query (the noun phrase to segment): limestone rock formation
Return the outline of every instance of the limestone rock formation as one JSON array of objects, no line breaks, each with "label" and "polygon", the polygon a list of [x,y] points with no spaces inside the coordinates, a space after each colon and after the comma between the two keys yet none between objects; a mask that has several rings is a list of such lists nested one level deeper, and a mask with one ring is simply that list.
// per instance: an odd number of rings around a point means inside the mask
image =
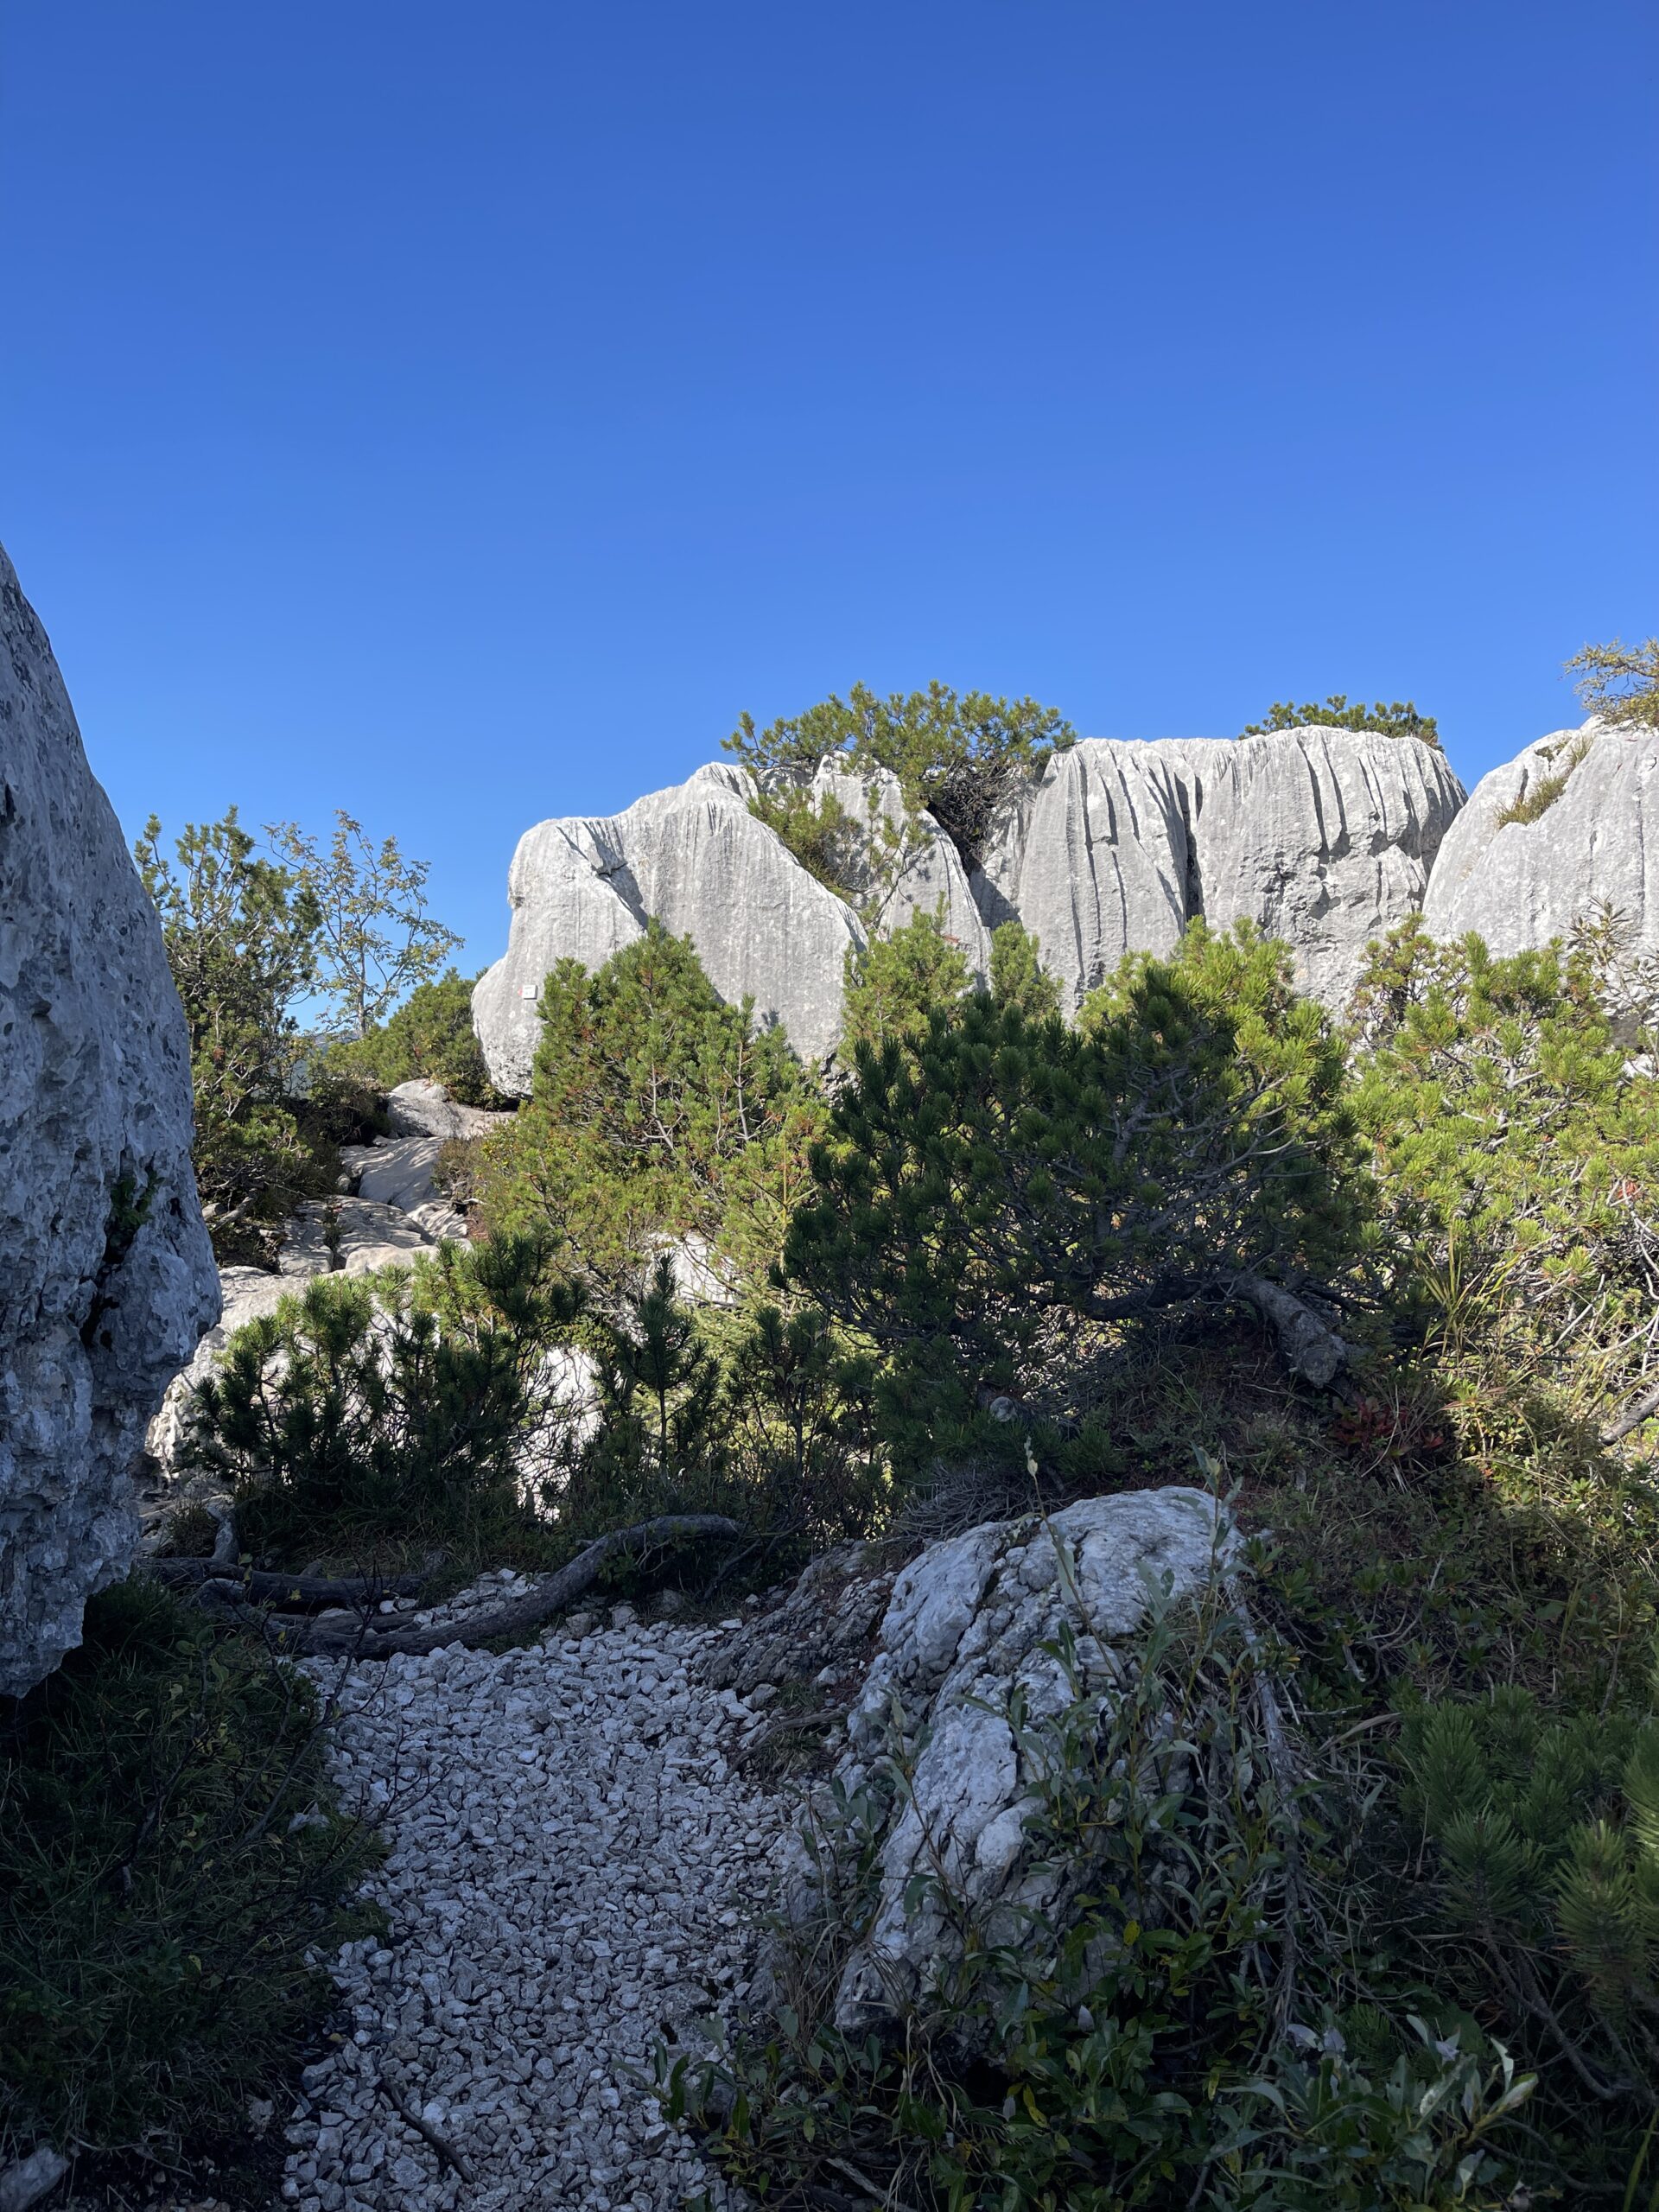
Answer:
[{"label": "limestone rock formation", "polygon": [[1039,782],[1004,811],[974,883],[988,919],[1015,916],[1036,935],[1069,1011],[1111,973],[1126,950],[1168,952],[1198,915],[1221,928],[1244,918],[1290,943],[1302,985],[1333,1007],[1344,1003],[1359,974],[1368,942],[1421,905],[1439,846],[1465,798],[1445,758],[1425,745],[1369,734],[1312,727],[1243,740],[1084,741],[1052,760]]},{"label": "limestone rock formation", "polygon": [[810,787],[817,797],[833,796],[865,832],[871,859],[855,869],[849,887],[874,933],[886,937],[904,927],[918,911],[938,917],[946,937],[963,953],[971,973],[982,981],[988,974],[990,938],[967,871],[953,843],[926,810],[907,817],[899,779],[886,769],[857,775],[827,761],[819,769]]},{"label": "limestone rock formation", "polygon": [[[1446,838],[1430,883],[1424,916],[1431,935],[1447,941],[1477,931],[1499,956],[1542,947],[1604,904],[1616,907],[1631,928],[1637,950],[1659,950],[1659,731],[1590,721],[1579,729],[1555,732],[1482,779]],[[1559,791],[1531,820],[1500,821],[1507,809],[1548,795],[1539,788],[1563,778]]]},{"label": "limestone rock formation", "polygon": [[511,1114],[480,1109],[453,1101],[439,1083],[416,1080],[396,1086],[387,1096],[387,1115],[394,1137],[423,1137],[446,1141],[472,1141],[486,1135],[512,1119]]},{"label": "limestone rock formation", "polygon": [[159,923],[137,878],[112,809],[89,770],[72,709],[44,632],[3,552],[0,558],[0,1694],[21,1694],[78,1643],[86,1598],[126,1572],[138,1535],[130,1472],[166,1385],[218,1313],[218,1284],[190,1166],[192,1101],[186,1024],[167,966]]},{"label": "limestone rock formation", "polygon": [[1058,1872],[1035,1865],[1026,1830],[1035,1777],[1006,1716],[1011,1694],[1024,1698],[1027,1724],[1039,1726],[1067,1708],[1074,1692],[1051,1646],[1069,1621],[1087,1692],[1104,1703],[1121,1670],[1113,1646],[1138,1630],[1160,1582],[1175,1599],[1199,1592],[1231,1554],[1233,1534],[1207,1493],[1172,1487],[1084,1499],[1043,1520],[992,1522],[930,1547],[899,1574],[880,1634],[879,1649],[848,1721],[849,1749],[836,1770],[836,1780],[852,1794],[899,1745],[920,1752],[880,1840],[880,1897],[868,1939],[844,1971],[836,2006],[841,2024],[853,2030],[890,2012],[896,1998],[918,1992],[954,1940],[952,1923],[931,1893],[914,1894],[913,1878],[934,1871],[972,1910],[992,1916],[1004,1904],[1046,1910],[1054,1901]]},{"label": "limestone rock formation", "polygon": [[1088,739],[1052,759],[1039,781],[1020,792],[995,824],[973,884],[982,911],[992,926],[1015,918],[1039,938],[1043,964],[1061,984],[1063,1005],[1069,1013],[1114,969],[1126,949],[1165,953],[1173,950],[1195,906],[1195,870],[1185,795],[1171,747],[1156,744]]},{"label": "limestone rock formation", "polygon": [[[1197,915],[1223,927],[1243,918],[1291,943],[1301,982],[1332,1007],[1346,1001],[1370,940],[1421,905],[1437,850],[1465,796],[1445,758],[1421,743],[1311,727],[1243,741],[1083,741],[1059,755],[1001,812],[973,872],[926,813],[906,824],[895,781],[825,764],[814,781],[865,824],[883,821],[901,835],[894,881],[850,885],[852,901],[875,905],[871,926],[886,935],[919,909],[938,912],[976,975],[987,972],[990,931],[1016,918],[1036,935],[1069,1011],[1111,973],[1126,950],[1169,952]],[[751,993],[762,1018],[779,1020],[804,1058],[825,1057],[838,1036],[845,952],[864,941],[855,906],[821,886],[747,810],[752,785],[744,772],[717,764],[608,819],[545,822],[521,840],[509,882],[513,916],[508,955],[480,982],[473,1010],[493,1079],[504,1090],[528,1090],[539,984],[556,958],[571,955],[592,969],[641,932],[648,914],[694,940],[714,987],[729,1000]]]},{"label": "limestone rock formation", "polygon": [[614,817],[551,819],[528,831],[519,842],[508,881],[512,915],[507,954],[481,978],[474,996],[474,1016],[493,1084],[503,1091],[527,1093],[537,1035],[536,1001],[543,977],[559,957],[574,957],[592,970],[643,933],[648,917],[675,935],[691,935],[712,985],[728,1001],[753,995],[758,1020],[781,1022],[804,1058],[822,1058],[832,1049],[838,1029],[844,957],[864,940],[852,910],[804,869],[774,834],[748,810],[749,779],[737,768],[711,764],[681,786],[648,795]]}]

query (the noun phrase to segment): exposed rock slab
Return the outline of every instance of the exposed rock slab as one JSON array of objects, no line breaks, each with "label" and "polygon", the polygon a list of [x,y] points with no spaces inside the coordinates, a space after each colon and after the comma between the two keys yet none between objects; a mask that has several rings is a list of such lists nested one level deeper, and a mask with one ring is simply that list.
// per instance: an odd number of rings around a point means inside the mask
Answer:
[{"label": "exposed rock slab", "polygon": [[43,1677],[79,1640],[85,1599],[127,1571],[139,1529],[130,1478],[149,1418],[217,1310],[217,1280],[190,1168],[191,1090],[186,1024],[167,965],[159,922],[141,886],[112,810],[89,769],[67,696],[45,633],[0,551],[0,1694],[19,1694]]},{"label": "exposed rock slab", "polygon": [[493,1084],[503,1091],[527,1094],[538,1033],[537,1001],[543,978],[557,959],[573,957],[592,971],[643,933],[650,917],[677,936],[690,935],[714,988],[730,1002],[752,995],[758,1020],[781,1023],[798,1052],[810,1060],[828,1055],[838,1033],[844,956],[864,940],[852,910],[799,865],[775,834],[749,812],[750,780],[736,768],[711,764],[679,786],[645,797],[617,817],[544,821],[521,838],[508,880],[512,916],[508,951],[480,980],[474,996],[474,1018]]},{"label": "exposed rock slab", "polygon": [[1441,845],[1465,802],[1464,788],[1442,754],[1421,741],[1310,726],[1231,742],[1179,741],[1168,748],[1179,755],[1196,861],[1196,911],[1220,928],[1243,918],[1290,944],[1300,984],[1331,1007],[1344,1007],[1359,977],[1368,944],[1422,906]]},{"label": "exposed rock slab", "polygon": [[1140,1629],[1160,1586],[1176,1599],[1201,1592],[1231,1549],[1231,1533],[1208,1493],[1172,1487],[1082,1500],[1050,1517],[991,1522],[930,1547],[898,1576],[880,1633],[879,1648],[848,1722],[849,1749],[836,1774],[849,1792],[858,1790],[887,1758],[921,1747],[880,1841],[880,1897],[868,1940],[845,1968],[837,2004],[841,2024],[852,2029],[882,2017],[923,1988],[955,1939],[951,1921],[929,1895],[906,1897],[916,1876],[938,1872],[970,1910],[992,1916],[1001,1906],[1050,1907],[1060,1875],[1034,1866],[1025,1828],[1038,1777],[1006,1713],[1014,1694],[1024,1699],[1027,1725],[1039,1726],[1066,1711],[1075,1691],[1051,1647],[1067,1624],[1076,1637],[1081,1688],[1103,1705],[1122,1675],[1118,1645]]},{"label": "exposed rock slab", "polygon": [[[1429,884],[1424,918],[1433,936],[1450,941],[1474,931],[1499,956],[1541,948],[1604,904],[1616,907],[1631,928],[1636,949],[1659,950],[1659,733],[1592,721],[1580,729],[1555,732],[1484,777],[1446,836]],[[1537,794],[1541,782],[1566,772],[1560,792],[1534,821],[1500,823],[1505,810]]]},{"label": "exposed rock slab", "polygon": [[874,935],[888,936],[903,928],[919,912],[938,918],[945,938],[964,954],[971,974],[982,982],[989,974],[989,936],[966,869],[953,843],[925,809],[907,817],[899,779],[886,769],[855,774],[831,761],[821,766],[810,787],[819,798],[833,796],[864,831],[869,859],[855,868],[849,886]]},{"label": "exposed rock slab", "polygon": [[1043,963],[1059,982],[1069,1011],[1110,974],[1126,951],[1173,951],[1188,922],[1201,916],[1218,928],[1243,918],[1290,944],[1301,985],[1332,1007],[1345,1004],[1363,965],[1367,944],[1422,905],[1437,851],[1465,797],[1444,756],[1421,743],[1312,726],[1245,740],[1084,741],[1052,760],[1038,784],[1010,805],[999,821],[974,886],[988,919],[1018,918],[1039,938]]},{"label": "exposed rock slab", "polygon": [[487,1135],[512,1119],[512,1114],[476,1108],[452,1100],[440,1084],[413,1079],[394,1088],[387,1097],[387,1114],[392,1133],[397,1137],[433,1137],[440,1141],[473,1141]]},{"label": "exposed rock slab", "polygon": [[[1436,852],[1465,796],[1445,758],[1422,743],[1312,727],[1242,741],[1083,741],[1053,759],[1000,813],[974,873],[926,813],[906,824],[897,783],[883,771],[868,779],[827,762],[814,781],[868,828],[899,832],[890,883],[868,869],[849,888],[878,934],[890,934],[919,910],[938,913],[977,976],[988,971],[990,931],[1013,918],[1034,934],[1070,1012],[1132,950],[1169,953],[1197,916],[1224,927],[1241,918],[1289,941],[1302,985],[1334,1007],[1346,1002],[1370,941],[1422,904]],[[714,988],[730,1001],[750,993],[763,1019],[779,1020],[804,1058],[823,1058],[838,1038],[846,952],[864,941],[854,907],[820,885],[747,810],[753,785],[743,771],[717,764],[612,817],[544,822],[521,839],[509,881],[513,918],[508,955],[477,986],[473,1012],[493,1079],[504,1090],[528,1090],[540,983],[556,958],[571,956],[593,970],[643,931],[648,916],[693,940]]]},{"label": "exposed rock slab", "polygon": [[1002,810],[988,842],[973,887],[989,925],[1015,918],[1039,938],[1043,965],[1061,986],[1063,1007],[1070,1013],[1112,972],[1126,950],[1171,951],[1192,911],[1192,861],[1179,760],[1160,745],[1087,739],[1052,758],[1039,779]]}]

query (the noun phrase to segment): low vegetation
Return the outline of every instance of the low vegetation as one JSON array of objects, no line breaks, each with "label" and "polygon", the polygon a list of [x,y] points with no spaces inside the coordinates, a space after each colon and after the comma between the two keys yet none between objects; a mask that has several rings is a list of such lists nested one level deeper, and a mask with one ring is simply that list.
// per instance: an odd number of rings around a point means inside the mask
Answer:
[{"label": "low vegetation", "polygon": [[326,1974],[311,1963],[372,1924],[348,1897],[373,1859],[372,1836],[337,1810],[324,1783],[319,1705],[308,1681],[143,1582],[92,1599],[83,1643],[55,1675],[0,1719],[0,2153],[39,2141],[143,2152],[168,2164],[183,2140],[243,2131],[249,2095],[267,2094],[321,2027],[334,1995]]},{"label": "low vegetation", "polygon": [[[1593,740],[1586,735],[1580,735],[1559,752],[1559,766],[1552,766],[1550,772],[1536,779],[1527,790],[1501,809],[1495,818],[1498,826],[1534,823],[1541,819],[1564,793],[1573,770],[1588,756]],[[1547,747],[1539,747],[1540,756],[1554,763],[1558,757],[1555,750]]]},{"label": "low vegetation", "polygon": [[1275,702],[1262,721],[1246,727],[1240,735],[1246,737],[1310,726],[1319,726],[1415,740],[1438,750],[1441,748],[1436,719],[1419,714],[1413,702],[1374,702],[1369,706],[1361,702],[1350,702],[1345,694],[1335,694],[1320,702]]}]

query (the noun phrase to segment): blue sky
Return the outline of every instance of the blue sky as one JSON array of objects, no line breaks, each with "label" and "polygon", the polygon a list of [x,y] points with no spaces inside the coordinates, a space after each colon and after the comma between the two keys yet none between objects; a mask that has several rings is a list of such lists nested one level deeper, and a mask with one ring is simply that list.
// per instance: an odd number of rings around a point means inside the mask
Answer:
[{"label": "blue sky", "polygon": [[550,813],[608,810],[711,758],[741,709],[770,719],[858,680],[1033,692],[1096,734],[1231,734],[1281,696],[1410,696],[1435,715],[1465,780],[1576,715],[1559,664],[1585,639],[1657,628],[1659,14],[1648,0],[883,1],[823,6],[560,0],[0,0],[0,187],[7,245],[0,363],[0,531],[57,645],[95,766],[130,830],[146,815],[327,820],[342,804],[432,861],[436,900],[480,965],[505,942],[505,871],[518,832]]}]

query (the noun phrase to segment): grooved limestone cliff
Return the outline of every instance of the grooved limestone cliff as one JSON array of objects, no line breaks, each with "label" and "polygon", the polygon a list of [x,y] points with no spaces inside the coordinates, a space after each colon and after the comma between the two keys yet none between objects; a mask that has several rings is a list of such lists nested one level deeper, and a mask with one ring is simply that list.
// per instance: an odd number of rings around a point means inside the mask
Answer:
[{"label": "grooved limestone cliff", "polygon": [[[973,874],[926,815],[907,830],[900,874],[872,920],[885,933],[920,907],[938,912],[977,974],[985,972],[990,930],[1015,917],[1034,933],[1069,1008],[1109,975],[1126,950],[1169,950],[1198,914],[1223,925],[1243,917],[1290,941],[1304,984],[1334,1006],[1347,997],[1370,938],[1422,904],[1435,854],[1465,796],[1444,757],[1417,742],[1314,727],[1246,741],[1083,741],[1052,761],[997,819]],[[818,883],[749,810],[750,781],[741,769],[716,764],[609,818],[546,821],[522,838],[509,877],[512,920],[508,953],[479,983],[474,1014],[495,1083],[505,1090],[527,1090],[537,1034],[536,994],[554,960],[569,955],[593,969],[643,931],[648,915],[693,940],[715,988],[729,1000],[752,994],[759,1017],[780,1021],[804,1058],[823,1058],[838,1037],[845,954],[864,943],[865,925],[852,906]],[[827,766],[817,780],[867,821],[872,808],[898,824],[902,814],[890,778],[873,785]]]}]

